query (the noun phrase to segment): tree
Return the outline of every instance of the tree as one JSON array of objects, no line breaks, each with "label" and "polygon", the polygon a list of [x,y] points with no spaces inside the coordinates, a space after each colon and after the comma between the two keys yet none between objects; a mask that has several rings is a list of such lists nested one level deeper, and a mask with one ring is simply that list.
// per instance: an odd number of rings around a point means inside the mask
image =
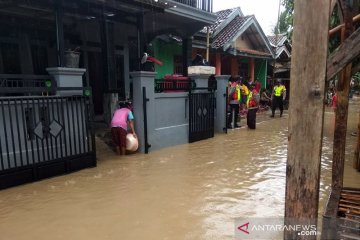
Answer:
[{"label": "tree", "polygon": [[278,23],[274,26],[273,32],[274,34],[278,34],[287,33],[288,29],[289,29],[289,25],[286,22],[286,12],[281,12],[281,14],[280,14]]},{"label": "tree", "polygon": [[291,43],[291,41],[293,25],[294,2],[294,0],[282,0],[281,4],[285,9],[281,12],[277,23],[275,27],[274,28],[274,34],[278,34],[287,33],[288,38]]}]

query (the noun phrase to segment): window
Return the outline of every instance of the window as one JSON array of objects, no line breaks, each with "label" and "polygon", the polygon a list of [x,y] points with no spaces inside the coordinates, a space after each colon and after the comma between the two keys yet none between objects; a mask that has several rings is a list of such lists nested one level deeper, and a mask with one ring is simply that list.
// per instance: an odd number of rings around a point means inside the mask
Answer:
[{"label": "window", "polygon": [[125,88],[124,90],[125,83],[124,78],[125,80],[124,63],[124,56],[119,54],[116,54],[115,57],[115,67],[114,72],[115,70],[114,77],[109,79],[109,92],[114,91],[120,94],[125,94]]}]

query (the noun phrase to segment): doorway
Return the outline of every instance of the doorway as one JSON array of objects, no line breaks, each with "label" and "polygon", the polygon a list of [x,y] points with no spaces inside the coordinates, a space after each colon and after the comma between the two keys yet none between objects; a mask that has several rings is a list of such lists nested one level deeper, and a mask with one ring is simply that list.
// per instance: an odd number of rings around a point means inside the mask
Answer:
[{"label": "doorway", "polygon": [[104,112],[104,102],[103,94],[104,90],[103,71],[102,60],[102,56],[101,52],[97,52],[89,51],[88,54],[88,60],[89,82],[92,89],[93,100],[94,112],[95,116],[102,116]]}]

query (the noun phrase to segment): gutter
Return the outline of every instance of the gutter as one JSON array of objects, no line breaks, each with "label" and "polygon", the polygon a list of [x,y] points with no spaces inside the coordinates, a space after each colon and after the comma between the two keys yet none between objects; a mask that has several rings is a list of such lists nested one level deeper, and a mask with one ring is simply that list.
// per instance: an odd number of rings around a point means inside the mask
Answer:
[{"label": "gutter", "polygon": [[167,1],[173,5],[174,5],[174,7],[165,9],[165,12],[181,16],[195,20],[211,25],[211,24],[215,24],[217,17],[215,14],[205,11],[196,8],[183,4],[169,0]]}]

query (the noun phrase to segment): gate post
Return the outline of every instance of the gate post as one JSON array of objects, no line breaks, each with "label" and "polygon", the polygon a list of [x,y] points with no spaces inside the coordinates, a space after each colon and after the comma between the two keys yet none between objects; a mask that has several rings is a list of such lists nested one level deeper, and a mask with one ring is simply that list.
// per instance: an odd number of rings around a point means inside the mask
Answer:
[{"label": "gate post", "polygon": [[220,133],[224,133],[226,129],[227,124],[226,113],[226,88],[228,85],[228,80],[230,76],[231,75],[219,75],[221,76],[216,76],[217,83],[216,98],[216,102],[215,123],[215,132]]},{"label": "gate post", "polygon": [[196,88],[207,88],[208,86],[208,79],[210,75],[211,74],[189,74],[189,77],[192,79],[194,79],[196,84]]},{"label": "gate post", "polygon": [[141,71],[137,72],[131,72],[130,74],[132,78],[133,84],[133,109],[135,120],[135,128],[139,142],[139,152],[145,153],[145,146],[144,123],[143,100],[143,86],[146,90],[146,97],[150,100],[146,102],[147,106],[147,119],[148,143],[151,144],[151,138],[153,134],[152,133],[155,128],[154,102],[155,92],[154,94],[155,80],[156,72],[150,72]]}]

